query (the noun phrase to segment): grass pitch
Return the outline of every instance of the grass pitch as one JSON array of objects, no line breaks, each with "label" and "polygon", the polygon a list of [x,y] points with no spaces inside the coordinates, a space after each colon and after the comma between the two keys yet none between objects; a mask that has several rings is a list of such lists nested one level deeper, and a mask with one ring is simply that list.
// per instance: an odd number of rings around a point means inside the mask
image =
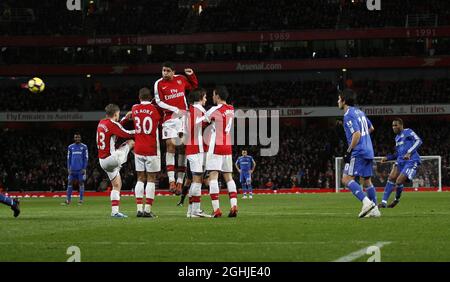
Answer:
[{"label": "grass pitch", "polygon": [[[382,245],[380,256],[381,261],[450,261],[450,192],[410,192],[404,194],[401,202],[395,209],[383,209],[381,218],[357,219],[361,205],[350,193],[328,194],[257,195],[252,200],[238,199],[239,213],[237,218],[226,218],[229,207],[228,197],[221,196],[221,207],[226,217],[216,219],[200,218],[186,219],[186,207],[176,207],[178,197],[157,197],[153,210],[159,217],[155,219],[135,218],[134,197],[122,197],[121,210],[131,217],[125,219],[111,218],[109,197],[87,197],[84,205],[60,206],[62,199],[34,198],[21,199],[22,215],[13,219],[11,210],[5,206],[0,206],[0,261],[51,261],[64,262],[71,256],[65,253],[70,246],[78,246],[81,251],[81,261],[228,261],[333,261],[344,258],[348,260],[351,253],[355,254],[354,261],[365,261],[372,255],[366,255],[363,249],[378,243]],[[211,209],[209,197],[202,197],[203,207],[208,213]]]}]

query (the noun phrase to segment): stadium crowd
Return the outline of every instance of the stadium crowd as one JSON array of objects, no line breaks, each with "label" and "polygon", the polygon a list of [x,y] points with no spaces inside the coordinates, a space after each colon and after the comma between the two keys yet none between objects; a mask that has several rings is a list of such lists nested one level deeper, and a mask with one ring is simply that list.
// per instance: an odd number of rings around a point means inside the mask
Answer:
[{"label": "stadium crowd", "polygon": [[207,47],[203,44],[187,45],[179,47],[175,45],[153,45],[150,50],[147,46],[80,47],[64,47],[46,48],[24,47],[17,48],[9,47],[2,47],[0,54],[0,64],[60,64],[64,65],[73,64],[135,64],[158,63],[169,60],[177,62],[199,62],[239,60],[271,60],[341,58],[403,56],[427,56],[448,55],[450,48],[450,40],[446,38],[441,38],[426,48],[424,39],[411,40],[397,39],[386,39],[381,42],[358,40],[348,46],[338,49],[336,41],[328,41],[325,47],[321,42],[293,42],[276,44],[264,42],[258,45],[246,43],[232,44],[219,44],[213,47]]},{"label": "stadium crowd", "polygon": [[[333,188],[335,184],[334,157],[341,156],[344,149],[343,143],[339,136],[338,131],[331,127],[325,128],[319,124],[313,122],[307,125],[292,130],[293,126],[285,126],[280,129],[280,151],[275,157],[261,157],[255,147],[250,146],[246,147],[257,163],[257,167],[253,176],[253,185],[257,188],[275,189],[296,187],[311,188]],[[3,156],[0,160],[0,187],[10,190],[32,190],[57,191],[65,190],[67,181],[66,159],[67,155],[67,146],[72,143],[73,130],[44,128],[40,127],[26,130],[3,129],[0,133],[0,138],[4,145]],[[442,155],[442,186],[450,186],[450,129],[447,121],[434,121],[430,124],[430,117],[419,120],[405,120],[405,126],[413,129],[425,141],[419,151],[421,155]],[[110,184],[105,174],[99,166],[95,141],[95,128],[91,123],[90,127],[83,126],[80,132],[82,136],[82,142],[88,145],[89,151],[89,163],[87,171],[86,189],[94,191],[106,190]],[[373,135],[375,155],[380,156],[393,151],[394,145],[394,135],[390,126],[391,122],[380,118],[372,118],[376,130]],[[130,190],[134,187],[135,179],[133,153],[121,171],[123,182],[123,189]],[[437,184],[437,175],[436,164],[425,163],[421,169],[425,176],[421,181],[431,187]],[[374,182],[376,186],[385,186],[390,167],[380,167],[375,173]],[[168,182],[163,158],[162,171],[158,177],[157,188],[168,188]],[[233,154],[234,161],[240,154],[241,146],[235,146]],[[237,173],[235,173],[237,184],[239,180]]]},{"label": "stadium crowd", "polygon": [[[124,0],[96,1],[84,6],[84,11],[69,11],[66,7],[66,1],[50,0],[39,1],[38,7],[33,0],[14,1],[6,0],[0,4],[0,33],[7,35],[36,35],[40,34],[67,35],[87,34],[97,35],[138,34],[165,33],[238,31],[308,29],[360,28],[375,27],[405,27],[407,15],[431,14],[431,22],[424,21],[421,25],[448,25],[450,21],[450,3],[445,0],[431,0],[427,1],[413,0],[392,0],[383,2],[381,11],[369,11],[366,7],[366,1],[358,0],[285,0],[277,1],[275,6],[273,0],[237,0],[215,1],[218,5],[204,1],[202,12],[196,15],[189,5],[178,5],[186,1],[171,1],[143,0],[128,1]],[[159,20],[161,14],[165,15],[164,21]],[[434,15],[438,16],[436,21]]]},{"label": "stadium crowd", "polygon": [[[110,101],[116,101],[123,110],[128,110],[135,102],[139,86],[103,87],[99,81],[88,87],[76,86],[52,87],[48,85],[44,93],[32,95],[26,90],[19,87],[6,87],[0,88],[0,108],[4,111],[102,111],[104,106]],[[230,101],[237,107],[275,107],[336,106],[336,85],[333,81],[314,80],[308,81],[263,82],[248,84],[227,84],[231,94]],[[425,80],[421,79],[411,79],[413,80],[399,81],[361,80],[352,82],[353,87],[357,92],[360,105],[414,104],[448,103],[448,97],[450,97],[450,79]]]}]

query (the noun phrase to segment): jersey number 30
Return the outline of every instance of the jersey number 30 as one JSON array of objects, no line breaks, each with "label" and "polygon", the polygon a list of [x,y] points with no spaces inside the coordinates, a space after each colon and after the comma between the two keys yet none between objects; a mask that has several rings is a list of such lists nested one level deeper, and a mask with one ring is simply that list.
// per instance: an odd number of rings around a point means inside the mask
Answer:
[{"label": "jersey number 30", "polygon": [[143,129],[144,134],[149,134],[152,132],[153,124],[153,120],[151,119],[152,118],[148,116],[144,118],[142,122],[142,128],[141,125],[141,121],[139,117],[135,117],[135,128],[136,126],[135,132],[136,134],[140,134],[142,131]]}]

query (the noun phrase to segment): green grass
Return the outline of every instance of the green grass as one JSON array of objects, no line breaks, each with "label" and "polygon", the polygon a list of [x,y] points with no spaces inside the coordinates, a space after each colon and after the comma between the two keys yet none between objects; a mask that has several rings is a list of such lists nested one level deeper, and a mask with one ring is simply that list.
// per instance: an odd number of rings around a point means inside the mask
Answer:
[{"label": "green grass", "polygon": [[[135,218],[134,198],[123,196],[121,210],[131,217],[124,219],[110,218],[109,198],[104,197],[89,197],[83,206],[60,206],[61,199],[39,198],[22,199],[22,214],[15,219],[7,206],[0,206],[0,261],[66,261],[69,256],[65,253],[68,247],[74,245],[81,248],[81,261],[332,261],[379,242],[392,242],[381,249],[381,261],[450,261],[450,193],[426,192],[416,193],[412,192],[403,194],[402,202],[395,209],[383,209],[381,218],[358,219],[357,215],[360,210],[360,204],[350,193],[332,194],[258,195],[252,200],[239,200],[240,211],[237,218],[199,219],[186,219],[185,214],[186,208],[176,207],[177,197],[157,197],[153,211],[160,217],[156,219]],[[204,210],[211,211],[209,197],[202,197]],[[222,210],[228,211],[229,203],[227,197],[221,197]],[[364,255],[355,261],[366,261],[370,255]]]}]

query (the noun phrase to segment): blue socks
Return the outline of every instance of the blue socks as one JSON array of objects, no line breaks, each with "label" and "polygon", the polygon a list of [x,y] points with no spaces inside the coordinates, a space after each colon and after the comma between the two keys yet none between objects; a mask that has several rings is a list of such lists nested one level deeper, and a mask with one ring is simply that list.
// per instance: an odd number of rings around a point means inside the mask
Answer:
[{"label": "blue socks", "polygon": [[2,194],[0,194],[0,203],[2,203],[6,205],[11,206],[13,205],[13,200],[10,198]]},{"label": "blue socks", "polygon": [[80,184],[79,189],[79,201],[82,202],[84,198],[84,184]]},{"label": "blue socks", "polygon": [[367,195],[370,200],[376,204],[377,204],[377,199],[376,190],[374,186],[372,185],[368,187],[367,186],[366,191]]},{"label": "blue socks", "polygon": [[251,197],[253,193],[252,192],[252,188],[251,184],[247,184],[247,188],[249,192],[249,194]]},{"label": "blue socks", "polygon": [[358,198],[358,200],[363,201],[363,200],[366,196],[361,187],[356,181],[352,180],[348,183],[347,187],[348,187],[352,192],[354,196]]},{"label": "blue socks", "polygon": [[397,185],[396,192],[395,200],[399,200],[401,196],[404,186],[402,183],[401,185]]},{"label": "blue socks", "polygon": [[387,184],[386,184],[383,196],[382,202],[387,203],[387,201],[389,198],[392,192],[395,185],[395,183],[389,180],[388,180]]},{"label": "blue socks", "polygon": [[67,202],[71,202],[71,200],[73,188],[71,184],[69,184],[67,188],[66,200]]}]

